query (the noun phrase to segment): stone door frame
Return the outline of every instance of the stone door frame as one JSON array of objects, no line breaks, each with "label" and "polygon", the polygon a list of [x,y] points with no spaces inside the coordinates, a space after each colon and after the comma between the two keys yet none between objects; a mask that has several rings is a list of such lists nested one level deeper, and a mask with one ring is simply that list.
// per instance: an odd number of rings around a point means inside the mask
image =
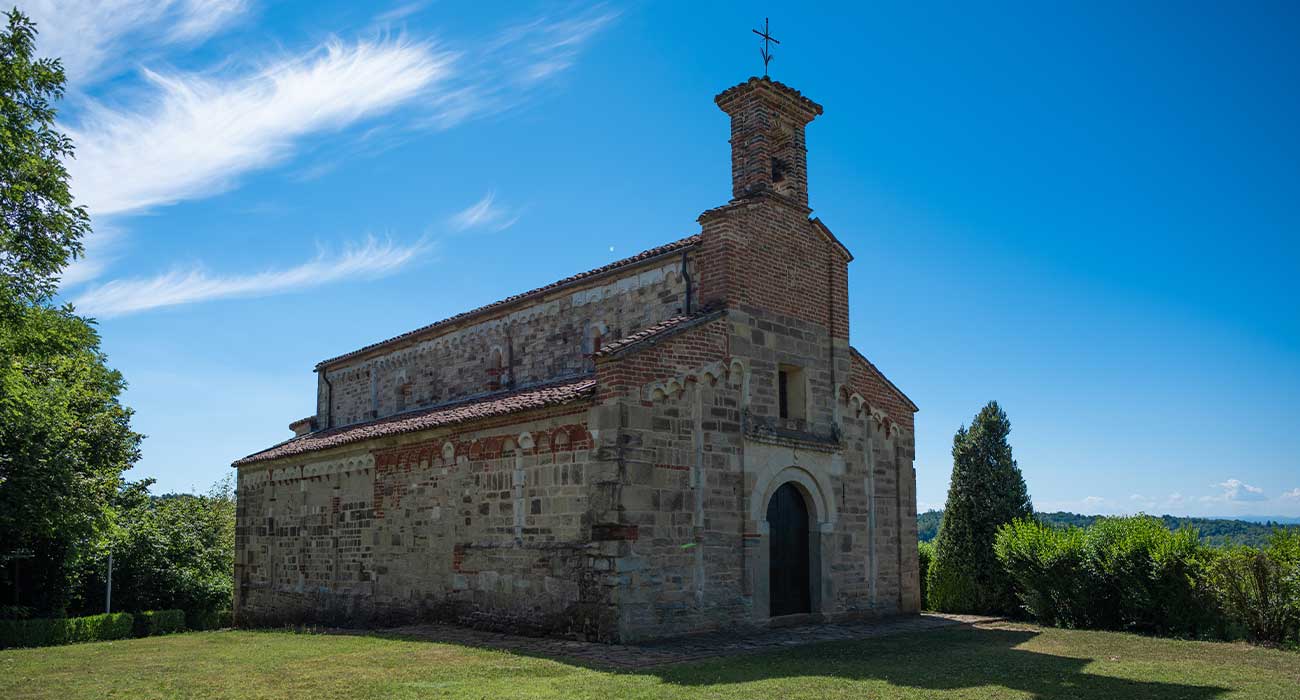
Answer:
[{"label": "stone door frame", "polygon": [[799,465],[762,469],[750,494],[749,517],[758,536],[752,547],[749,559],[750,579],[753,583],[752,596],[754,622],[766,626],[772,619],[770,612],[770,526],[766,519],[768,505],[775,491],[786,483],[792,483],[803,497],[809,513],[808,537],[810,611],[813,617],[824,616],[830,596],[828,590],[830,557],[825,554],[832,541],[836,517],[834,500],[826,496],[830,491],[828,475],[824,471],[820,478],[814,471]]}]

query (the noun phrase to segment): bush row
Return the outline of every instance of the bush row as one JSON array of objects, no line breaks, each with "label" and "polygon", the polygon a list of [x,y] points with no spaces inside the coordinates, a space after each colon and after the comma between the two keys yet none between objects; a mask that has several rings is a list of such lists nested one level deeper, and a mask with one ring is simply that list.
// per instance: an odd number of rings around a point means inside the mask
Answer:
[{"label": "bush row", "polygon": [[920,587],[921,606],[923,610],[930,610],[928,584],[929,574],[935,554],[935,547],[933,542],[927,541],[920,541],[918,544]]},{"label": "bush row", "polygon": [[133,627],[133,615],[126,613],[115,613],[73,618],[48,619],[0,620],[0,648],[49,646],[80,642],[131,638]]},{"label": "bush row", "polygon": [[197,630],[230,627],[231,611],[192,614],[193,624],[187,625],[186,613],[181,610],[162,610],[136,613],[116,613],[67,618],[0,620],[0,649],[15,647],[43,647],[82,642],[115,640],[180,632],[188,628]]},{"label": "bush row", "polygon": [[1119,630],[1192,637],[1247,637],[1255,641],[1276,643],[1296,639],[1300,632],[1300,533],[1277,531],[1266,548],[1217,549],[1201,544],[1194,530],[1171,531],[1157,518],[1139,516],[1124,518],[1102,518],[1089,528],[1054,529],[1030,518],[1016,521],[1000,528],[993,549],[1012,579],[1024,610],[1043,624],[1065,627]]}]

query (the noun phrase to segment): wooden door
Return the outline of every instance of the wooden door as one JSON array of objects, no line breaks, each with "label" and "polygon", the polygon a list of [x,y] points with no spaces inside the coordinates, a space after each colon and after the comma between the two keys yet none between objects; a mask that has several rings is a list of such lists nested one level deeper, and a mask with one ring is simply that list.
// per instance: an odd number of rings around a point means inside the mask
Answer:
[{"label": "wooden door", "polygon": [[810,612],[809,520],[808,511],[802,493],[791,483],[786,483],[777,489],[768,503],[767,520],[769,524],[770,564],[769,592],[770,598],[770,616],[777,616]]}]

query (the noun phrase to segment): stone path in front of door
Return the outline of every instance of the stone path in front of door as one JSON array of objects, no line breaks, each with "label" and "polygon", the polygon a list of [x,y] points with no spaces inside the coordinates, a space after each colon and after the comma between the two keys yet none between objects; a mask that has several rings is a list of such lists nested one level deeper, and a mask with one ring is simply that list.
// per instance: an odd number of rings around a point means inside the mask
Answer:
[{"label": "stone path in front of door", "polygon": [[549,638],[540,638],[490,632],[443,624],[428,624],[391,628],[368,633],[503,650],[522,654],[567,659],[596,666],[630,669],[685,662],[717,657],[773,651],[812,643],[856,640],[961,625],[995,622],[1001,618],[978,616],[926,613],[917,615],[847,623],[802,625],[755,630],[747,633],[733,631],[696,635],[643,644],[615,645]]}]

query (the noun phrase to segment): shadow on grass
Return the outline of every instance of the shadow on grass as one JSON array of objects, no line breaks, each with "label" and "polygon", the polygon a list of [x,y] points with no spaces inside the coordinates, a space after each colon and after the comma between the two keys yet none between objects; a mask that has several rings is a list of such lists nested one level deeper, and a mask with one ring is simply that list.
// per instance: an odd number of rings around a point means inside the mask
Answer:
[{"label": "shadow on grass", "polygon": [[1117,700],[1123,698],[1142,698],[1148,700],[1198,700],[1222,697],[1227,688],[1111,677],[1083,671],[1094,659],[1051,655],[1017,648],[1037,635],[1033,631],[963,627],[915,635],[900,635],[860,641],[816,644],[773,653],[654,668],[649,671],[664,682],[682,686],[698,686],[744,683],[769,679],[813,677],[884,681],[894,686],[941,691],[987,687],[997,697],[995,687],[1026,692],[1041,700]]}]

